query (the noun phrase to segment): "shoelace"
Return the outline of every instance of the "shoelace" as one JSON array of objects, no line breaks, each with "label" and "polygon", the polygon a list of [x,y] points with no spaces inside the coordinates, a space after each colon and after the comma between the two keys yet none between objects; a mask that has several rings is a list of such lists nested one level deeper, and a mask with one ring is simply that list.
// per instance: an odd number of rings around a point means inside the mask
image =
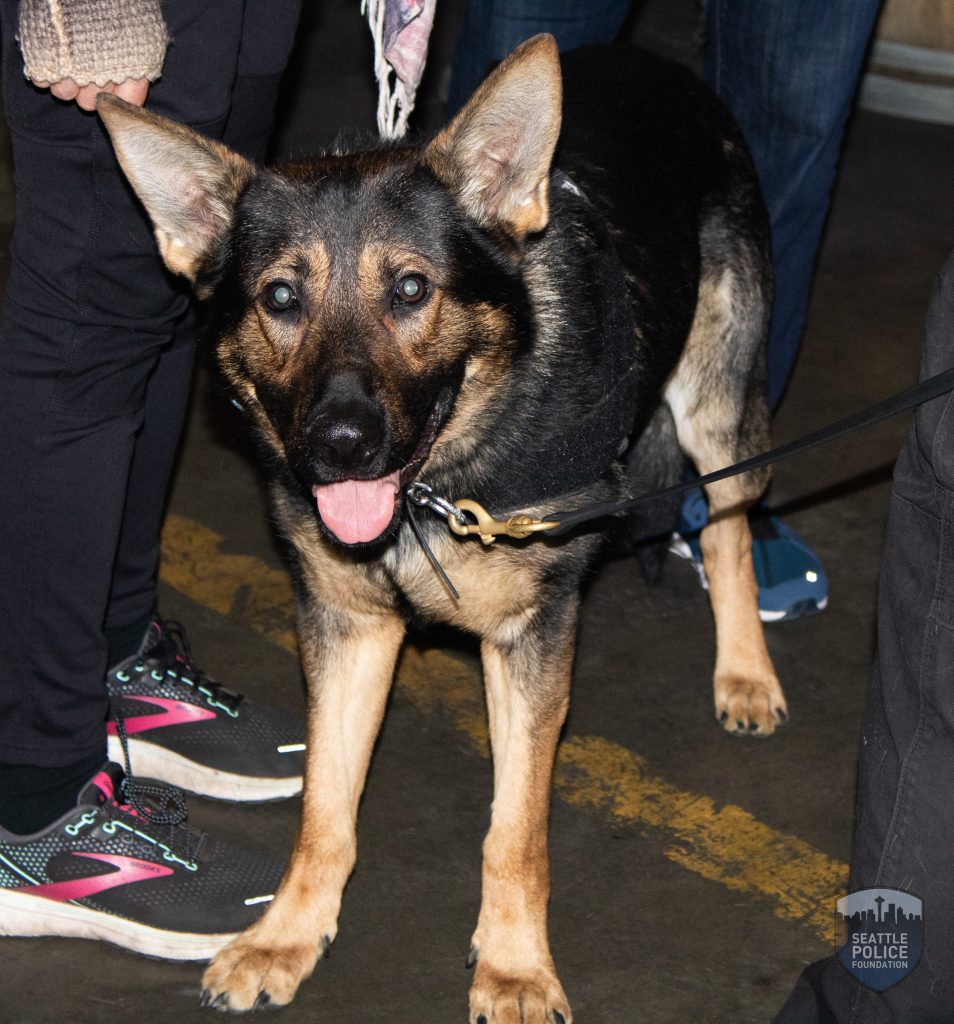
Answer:
[{"label": "shoelace", "polygon": [[[185,796],[178,788],[162,783],[145,783],[136,778],[133,772],[124,717],[117,706],[112,709],[123,754],[125,776],[121,785],[123,803],[107,804],[107,813],[114,815],[131,815],[141,821],[164,830],[164,847],[182,856],[182,863],[191,862],[203,834],[186,826],[188,814]],[[185,626],[181,622],[157,620],[159,636],[155,644],[142,652],[135,671],[145,671],[145,661],[155,665],[153,672],[157,679],[167,677],[199,689],[213,700],[234,713],[244,697],[223,687],[207,676],[194,662]]]},{"label": "shoelace", "polygon": [[210,695],[212,699],[234,713],[245,697],[228,689],[209,677],[194,663],[186,627],[179,621],[157,619],[160,631],[160,638],[153,647],[143,652],[142,659],[156,662],[158,670],[166,675],[192,686]]},{"label": "shoelace", "polygon": [[118,736],[122,745],[125,776],[121,784],[121,798],[127,802],[107,802],[104,806],[108,816],[131,815],[144,822],[161,830],[162,844],[180,857],[183,863],[192,863],[203,834],[187,826],[188,811],[185,796],[178,788],[162,783],[146,783],[139,780],[133,774],[124,717],[116,708],[115,715]]}]

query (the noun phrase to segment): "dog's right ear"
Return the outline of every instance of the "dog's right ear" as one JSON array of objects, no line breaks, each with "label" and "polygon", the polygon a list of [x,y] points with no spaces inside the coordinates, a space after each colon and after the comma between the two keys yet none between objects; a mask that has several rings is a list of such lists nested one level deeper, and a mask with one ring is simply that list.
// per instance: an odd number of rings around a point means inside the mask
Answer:
[{"label": "dog's right ear", "polygon": [[215,141],[208,139],[181,125],[126,102],[110,94],[102,93],[97,99],[97,110],[109,133],[122,169],[152,220],[161,255],[169,269],[194,281],[204,258],[231,226],[235,202],[255,171],[254,165]]}]

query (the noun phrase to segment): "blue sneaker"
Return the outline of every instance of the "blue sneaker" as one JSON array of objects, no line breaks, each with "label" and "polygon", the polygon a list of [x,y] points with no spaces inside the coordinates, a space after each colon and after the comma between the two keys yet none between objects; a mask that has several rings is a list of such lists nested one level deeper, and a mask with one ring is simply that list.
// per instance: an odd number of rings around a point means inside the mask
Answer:
[{"label": "blue sneaker", "polygon": [[[827,576],[817,556],[792,529],[773,516],[759,516],[750,521],[753,538],[752,552],[755,575],[759,590],[758,598],[759,616],[764,623],[793,619],[824,610],[828,602],[828,583]],[[699,576],[702,587],[708,589],[699,542],[699,533],[708,521],[708,507],[701,487],[688,492],[683,504],[678,532],[673,535],[669,549],[678,556],[689,560]]]}]

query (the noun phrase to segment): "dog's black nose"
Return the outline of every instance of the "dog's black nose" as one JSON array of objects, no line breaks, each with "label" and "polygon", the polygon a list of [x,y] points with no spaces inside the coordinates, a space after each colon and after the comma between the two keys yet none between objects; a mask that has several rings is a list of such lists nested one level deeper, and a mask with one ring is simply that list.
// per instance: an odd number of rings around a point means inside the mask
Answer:
[{"label": "dog's black nose", "polygon": [[337,469],[356,469],[368,466],[380,450],[383,442],[383,433],[379,424],[369,417],[336,418],[330,421],[321,416],[311,431],[311,442],[318,455],[327,466]]},{"label": "dog's black nose", "polygon": [[326,468],[345,472],[368,469],[386,445],[386,418],[380,406],[367,392],[361,381],[354,374],[340,374],[327,383],[317,404],[312,408],[306,427],[307,442],[313,454]]}]

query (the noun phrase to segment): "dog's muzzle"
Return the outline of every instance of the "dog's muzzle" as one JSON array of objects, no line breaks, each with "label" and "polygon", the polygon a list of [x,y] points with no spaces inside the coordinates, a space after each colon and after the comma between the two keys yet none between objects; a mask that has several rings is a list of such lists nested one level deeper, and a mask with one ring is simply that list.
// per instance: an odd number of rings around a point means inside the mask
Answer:
[{"label": "dog's muzzle", "polygon": [[379,539],[400,515],[403,489],[413,479],[429,457],[430,450],[452,406],[452,390],[444,389],[435,402],[414,452],[402,468],[371,479],[358,478],[361,471],[374,463],[382,448],[384,434],[378,422],[371,416],[354,415],[324,420],[316,415],[308,440],[326,465],[355,475],[333,483],[313,485],[312,491],[323,525],[342,543],[350,545],[367,544]]}]

